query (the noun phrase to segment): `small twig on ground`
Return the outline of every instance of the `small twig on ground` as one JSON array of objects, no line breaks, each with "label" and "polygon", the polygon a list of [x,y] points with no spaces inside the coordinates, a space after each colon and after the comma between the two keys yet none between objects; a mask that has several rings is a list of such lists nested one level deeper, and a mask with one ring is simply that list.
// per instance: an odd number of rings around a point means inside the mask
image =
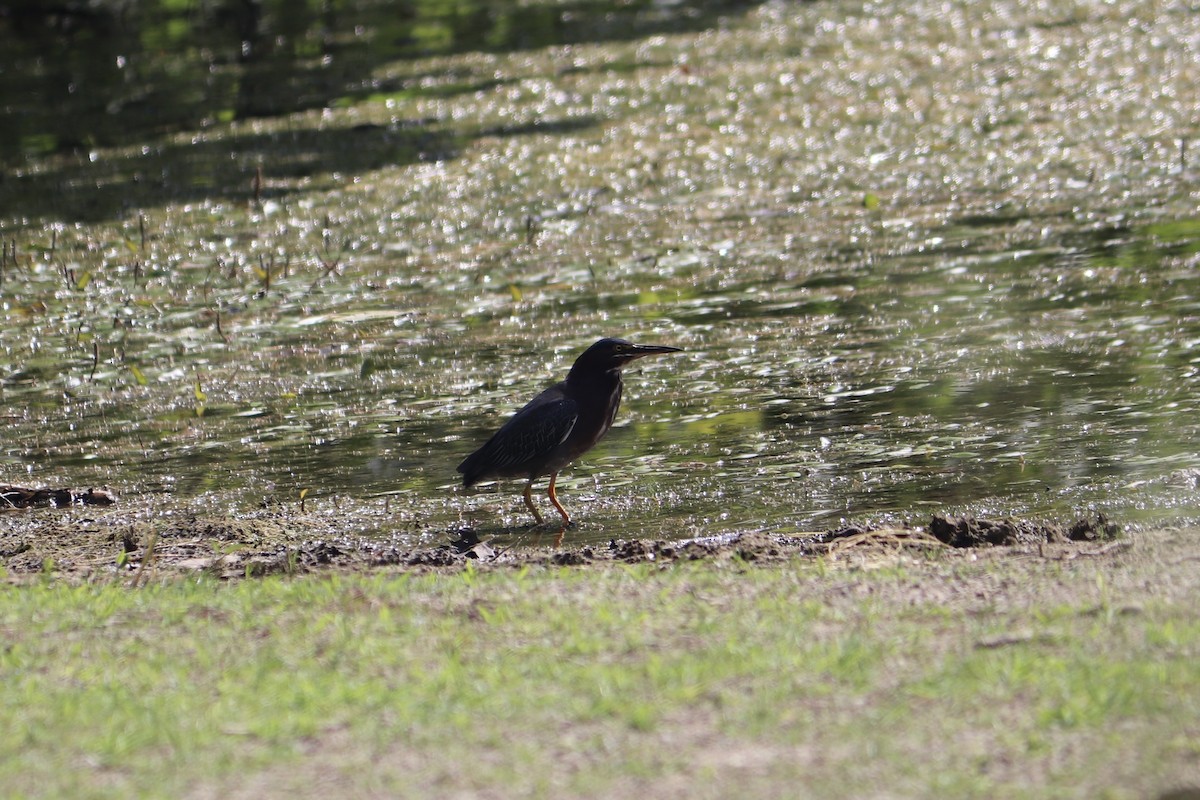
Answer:
[{"label": "small twig on ground", "polygon": [[137,588],[141,583],[143,575],[146,574],[147,567],[154,561],[156,553],[157,535],[157,530],[151,530],[146,547],[146,551],[131,584],[131,588]]},{"label": "small twig on ground", "polygon": [[1064,556],[1064,560],[1071,560],[1081,557],[1097,557],[1127,550],[1133,548],[1133,541],[1123,540],[1122,541],[1112,542],[1094,550],[1071,553]]}]

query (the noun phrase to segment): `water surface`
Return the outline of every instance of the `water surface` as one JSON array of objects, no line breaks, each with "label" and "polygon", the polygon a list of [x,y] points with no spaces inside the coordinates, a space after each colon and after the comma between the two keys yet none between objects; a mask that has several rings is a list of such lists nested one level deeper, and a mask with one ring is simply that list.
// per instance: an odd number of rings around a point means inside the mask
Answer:
[{"label": "water surface", "polygon": [[[618,428],[559,482],[578,541],[630,536],[673,538],[751,529],[787,532],[862,523],[923,523],[932,512],[1069,518],[1099,510],[1129,526],[1198,522],[1200,318],[1196,171],[1160,120],[1194,111],[1190,99],[1161,91],[1140,105],[1105,81],[1148,82],[1168,62],[1186,86],[1188,39],[1200,22],[1167,3],[1132,31],[1112,9],[1003,6],[973,23],[965,5],[931,18],[925,5],[532,5],[549,23],[535,39],[504,34],[504,15],[488,12],[454,36],[439,5],[402,37],[366,2],[359,17],[261,22],[292,56],[277,66],[298,89],[268,108],[230,103],[229,87],[259,70],[216,46],[239,41],[198,23],[180,61],[166,61],[156,34],[121,42],[121,56],[148,77],[221,66],[199,123],[168,104],[157,122],[131,116],[105,86],[93,88],[89,141],[74,144],[37,119],[6,145],[0,394],[5,421],[4,481],[30,485],[112,486],[135,517],[203,513],[324,515],[355,532],[436,540],[465,520],[490,533],[528,533],[519,482],[464,493],[453,467],[526,399],[563,376],[580,350],[606,334],[686,348],[630,369]],[[6,109],[38,104],[7,88]],[[319,66],[329,55],[353,61],[341,72]],[[87,39],[97,63],[119,56]],[[129,121],[129,138],[105,134]]]}]

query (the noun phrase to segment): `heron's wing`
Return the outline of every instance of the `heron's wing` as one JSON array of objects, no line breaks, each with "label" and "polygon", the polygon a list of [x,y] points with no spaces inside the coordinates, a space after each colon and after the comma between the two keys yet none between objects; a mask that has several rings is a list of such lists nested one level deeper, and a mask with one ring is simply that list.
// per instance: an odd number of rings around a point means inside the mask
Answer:
[{"label": "heron's wing", "polygon": [[464,480],[469,484],[491,475],[518,474],[526,468],[533,469],[539,461],[549,456],[570,434],[578,419],[578,406],[574,401],[551,389],[540,395],[520,410],[500,428],[487,443],[461,463],[457,470],[464,474]]},{"label": "heron's wing", "polygon": [[501,468],[540,459],[547,456],[570,435],[578,418],[577,403],[564,397],[554,401],[524,408],[510,419],[493,438],[491,442],[497,445],[493,454],[495,467]]}]

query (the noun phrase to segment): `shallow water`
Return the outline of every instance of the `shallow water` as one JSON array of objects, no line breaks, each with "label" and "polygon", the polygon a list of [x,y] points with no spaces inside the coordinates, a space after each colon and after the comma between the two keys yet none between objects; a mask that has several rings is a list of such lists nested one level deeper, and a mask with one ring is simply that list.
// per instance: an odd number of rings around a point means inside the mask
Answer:
[{"label": "shallow water", "polygon": [[[352,81],[339,72],[325,101],[207,123],[88,149],[14,152],[3,197],[5,252],[0,360],[6,482],[115,488],[130,515],[300,513],[329,517],[355,532],[437,539],[464,520],[495,533],[530,533],[516,483],[464,493],[453,467],[528,397],[563,375],[578,352],[604,334],[684,347],[685,353],[641,362],[626,375],[626,403],[610,436],[560,481],[560,496],[579,522],[568,535],[580,541],[632,536],[675,538],[751,529],[787,532],[862,523],[924,522],[931,512],[1068,517],[1099,510],[1130,526],[1200,521],[1200,436],[1196,404],[1200,367],[1200,230],[1195,169],[1169,147],[1152,109],[1121,118],[1125,95],[1095,92],[1084,111],[1041,116],[1082,81],[1155,79],[1115,10],[1000,5],[981,27],[921,28],[922,8],[814,5],[631,7],[656,23],[644,36],[612,35],[496,47],[449,46],[420,55],[378,49]],[[1170,62],[1200,23],[1166,5],[1144,21]],[[970,93],[950,66],[973,46],[987,67]],[[945,62],[900,69],[924,52],[913,31],[941,38]],[[69,198],[22,205],[12,186],[36,193],[66,185]],[[971,128],[1016,95],[1014,120]],[[1187,98],[1156,94],[1158,114],[1188,112]],[[931,145],[935,129],[970,141]],[[250,186],[259,166],[265,179],[257,201]],[[994,71],[1006,74],[998,100]]]}]

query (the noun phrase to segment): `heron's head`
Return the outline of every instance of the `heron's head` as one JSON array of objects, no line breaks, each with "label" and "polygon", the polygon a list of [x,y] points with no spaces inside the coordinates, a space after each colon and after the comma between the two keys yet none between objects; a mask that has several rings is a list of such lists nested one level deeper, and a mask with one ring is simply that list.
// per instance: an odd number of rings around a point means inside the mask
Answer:
[{"label": "heron's head", "polygon": [[572,370],[602,371],[618,370],[635,360],[649,356],[676,352],[680,352],[681,348],[669,346],[636,344],[620,338],[606,338],[598,341],[577,358]]}]

